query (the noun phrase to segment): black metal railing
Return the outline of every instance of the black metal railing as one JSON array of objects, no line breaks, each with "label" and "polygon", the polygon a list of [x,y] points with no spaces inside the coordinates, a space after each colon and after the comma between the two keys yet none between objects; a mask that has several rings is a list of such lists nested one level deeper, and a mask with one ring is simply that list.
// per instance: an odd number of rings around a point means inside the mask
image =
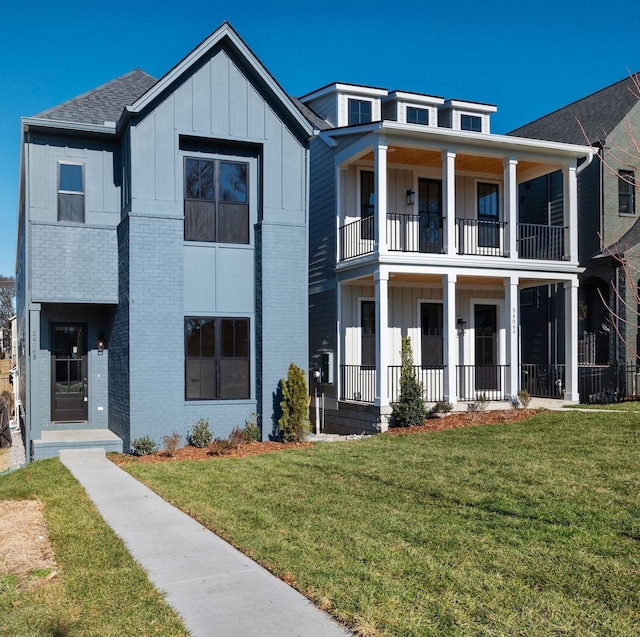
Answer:
[{"label": "black metal railing", "polygon": [[535,224],[518,223],[518,229],[517,246],[519,258],[530,259],[563,260],[565,254],[565,227]]},{"label": "black metal railing", "polygon": [[623,364],[578,366],[578,387],[581,403],[609,403],[632,398],[640,398],[640,368],[636,363]]},{"label": "black metal railing", "polygon": [[373,215],[363,219],[359,219],[344,225],[339,228],[339,238],[340,260],[345,260],[372,253],[374,248],[374,225],[375,223]]},{"label": "black metal railing", "polygon": [[504,400],[507,398],[505,394],[506,386],[505,382],[508,365],[458,365],[456,368],[457,386],[457,396],[459,401],[474,401],[484,396],[488,401],[499,400]]},{"label": "black metal railing", "polygon": [[388,213],[387,218],[387,239],[389,250],[394,251],[420,253],[441,253],[443,249],[443,218],[435,214],[408,214]]},{"label": "black metal railing", "polygon": [[376,374],[376,369],[372,367],[356,365],[340,365],[341,377],[341,386],[340,399],[368,403],[373,403],[375,398]]},{"label": "black metal railing", "polygon": [[457,231],[458,241],[458,253],[468,255],[499,256],[505,256],[505,229],[508,223],[500,221],[469,219],[455,219]]},{"label": "black metal railing", "polygon": [[562,398],[564,394],[565,384],[565,364],[520,364],[520,389],[525,390],[533,397],[556,398]]},{"label": "black metal railing", "polygon": [[[444,366],[433,366],[427,367],[417,366],[413,366],[414,372],[423,389],[423,400],[428,403],[441,401],[444,400]],[[398,401],[400,396],[400,382],[402,366],[389,366],[388,371],[388,378],[389,396],[390,402],[394,403]]]}]

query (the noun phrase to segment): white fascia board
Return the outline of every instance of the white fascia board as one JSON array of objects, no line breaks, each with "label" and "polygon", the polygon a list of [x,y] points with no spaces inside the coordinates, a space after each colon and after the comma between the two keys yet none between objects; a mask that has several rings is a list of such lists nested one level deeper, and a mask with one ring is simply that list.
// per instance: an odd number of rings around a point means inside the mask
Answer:
[{"label": "white fascia board", "polygon": [[333,83],[322,87],[299,98],[304,103],[327,95],[340,93],[345,94],[380,98],[388,95],[388,90],[382,88],[348,84],[340,83]]},{"label": "white fascia board", "polygon": [[116,126],[112,123],[101,125],[74,122],[70,122],[33,117],[25,117],[21,119],[23,131],[27,132],[30,127],[36,127],[57,129],[71,131],[96,133],[111,134],[116,134]]},{"label": "white fascia board", "polygon": [[313,128],[291,101],[289,97],[231,26],[227,21],[164,76],[130,107],[125,108],[130,115],[140,112],[195,63],[227,36],[230,40],[269,88],[283,104],[310,138],[313,134]]},{"label": "white fascia board", "polygon": [[433,105],[435,106],[444,104],[444,98],[440,97],[408,92],[394,91],[388,94],[388,99],[396,99],[405,102],[411,103]]},{"label": "white fascia board", "polygon": [[399,141],[403,140],[405,145],[409,147],[413,146],[426,148],[431,147],[437,150],[446,148],[457,152],[483,154],[489,156],[507,156],[511,154],[523,160],[542,161],[557,161],[559,157],[566,160],[592,155],[595,151],[592,147],[579,145],[488,133],[477,133],[440,127],[428,127],[385,120],[371,124],[340,128],[324,132],[327,137],[336,138],[357,133],[375,133],[388,135],[389,145],[394,143],[393,136]]},{"label": "white fascia board", "polygon": [[488,113],[493,113],[497,112],[497,106],[493,105],[460,100],[453,100],[451,99],[444,102],[444,106],[459,109],[477,112]]}]

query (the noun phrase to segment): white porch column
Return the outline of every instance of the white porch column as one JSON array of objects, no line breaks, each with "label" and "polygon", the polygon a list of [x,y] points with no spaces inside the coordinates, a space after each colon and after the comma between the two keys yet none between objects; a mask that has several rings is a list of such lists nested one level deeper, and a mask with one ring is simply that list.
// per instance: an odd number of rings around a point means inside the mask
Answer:
[{"label": "white porch column", "polygon": [[445,368],[444,373],[444,400],[454,405],[457,403],[457,367],[459,360],[459,350],[458,337],[456,322],[456,274],[444,274],[443,279],[443,347]]},{"label": "white porch column", "polygon": [[441,153],[442,161],[443,201],[443,211],[445,216],[444,241],[445,253],[451,255],[456,254],[456,237],[455,214],[455,152],[446,150]]},{"label": "white porch column", "polygon": [[388,382],[389,350],[388,309],[388,272],[377,270],[374,276],[375,284],[376,342],[376,374],[375,405],[381,407],[389,407]]},{"label": "white porch column", "polygon": [[379,136],[374,147],[374,166],[375,192],[374,196],[375,234],[375,244],[374,249],[379,255],[388,252],[387,235],[387,163],[388,146],[385,137]]},{"label": "white porch column", "polygon": [[511,276],[504,281],[505,292],[506,334],[506,359],[509,366],[508,374],[506,380],[507,381],[506,394],[511,397],[516,396],[519,389],[519,301],[518,287],[519,281],[517,276]]},{"label": "white porch column", "polygon": [[565,239],[565,254],[568,260],[575,263],[578,263],[578,224],[577,201],[577,181],[576,162],[574,159],[571,164],[563,168],[563,195],[564,225],[568,236]]},{"label": "white porch column", "polygon": [[578,373],[578,281],[575,279],[564,283],[565,294],[565,386],[565,400],[579,402]]},{"label": "white porch column", "polygon": [[517,160],[509,157],[503,160],[504,176],[504,219],[507,223],[506,252],[510,258],[515,259],[518,257],[517,250],[517,224],[518,220],[517,207],[518,203],[517,192]]}]

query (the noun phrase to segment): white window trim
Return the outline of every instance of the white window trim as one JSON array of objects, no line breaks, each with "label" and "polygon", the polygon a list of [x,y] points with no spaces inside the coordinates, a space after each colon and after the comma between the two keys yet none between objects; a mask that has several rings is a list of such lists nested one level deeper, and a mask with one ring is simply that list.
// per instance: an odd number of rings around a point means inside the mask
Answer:
[{"label": "white window trim", "polygon": [[474,321],[475,314],[474,310],[476,305],[493,305],[497,306],[497,328],[498,340],[497,345],[498,349],[497,353],[498,365],[506,365],[506,328],[504,324],[504,314],[505,300],[500,298],[479,298],[471,297],[469,300],[469,311],[467,328],[465,329],[463,352],[468,353],[469,361],[461,361],[460,365],[475,365],[475,319]]},{"label": "white window trim", "polygon": [[[57,193],[66,194],[85,195],[86,185],[85,181],[86,177],[85,162],[81,161],[68,161],[60,158],[57,162],[57,172],[56,181]],[[79,166],[82,168],[82,191],[66,190],[60,188],[60,169],[62,165]]]},{"label": "white window trim", "polygon": [[474,206],[474,219],[479,220],[478,197],[478,184],[481,183],[494,184],[498,185],[498,205],[499,207],[497,220],[501,222],[504,221],[504,186],[502,181],[494,179],[489,179],[474,177],[474,190],[473,194]]}]

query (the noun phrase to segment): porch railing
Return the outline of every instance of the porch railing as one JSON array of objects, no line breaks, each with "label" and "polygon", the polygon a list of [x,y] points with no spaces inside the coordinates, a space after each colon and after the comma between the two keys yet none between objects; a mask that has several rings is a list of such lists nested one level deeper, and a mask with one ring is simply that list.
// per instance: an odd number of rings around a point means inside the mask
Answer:
[{"label": "porch railing", "polygon": [[501,256],[505,256],[505,229],[508,223],[500,221],[469,219],[456,219],[456,224],[458,240],[458,253],[466,255]]},{"label": "porch railing", "polygon": [[483,397],[490,401],[497,400],[505,400],[507,397],[505,393],[506,389],[506,375],[509,365],[459,365],[456,367],[457,387],[457,396],[459,401],[474,401]]},{"label": "porch railing", "polygon": [[[444,252],[444,218],[434,214],[420,215],[389,213],[387,217],[387,243],[389,251],[412,253],[427,253],[438,254]],[[508,222],[458,218],[456,222],[457,253],[464,255],[487,256],[505,256],[505,233]],[[554,260],[564,260],[565,228],[560,226],[551,226],[538,224],[518,224],[518,256],[523,259]],[[339,259],[345,260],[372,253],[374,249],[375,237],[375,216],[370,216],[345,224],[339,228]]]},{"label": "porch railing", "polygon": [[520,364],[520,389],[525,390],[533,397],[562,398],[565,386],[565,364]]},{"label": "porch railing", "polygon": [[374,367],[369,367],[357,365],[340,365],[341,377],[341,386],[340,399],[368,403],[373,403],[375,399],[376,371]]},{"label": "porch railing", "polygon": [[[444,400],[444,366],[434,366],[430,367],[414,366],[414,372],[423,389],[423,401],[430,403]],[[397,402],[400,396],[400,382],[402,366],[390,366],[388,369],[388,376],[389,398],[392,403]]]},{"label": "porch railing", "polygon": [[640,397],[640,369],[636,363],[626,364],[622,363],[610,365],[591,365],[578,367],[578,386],[581,403],[603,403],[616,402],[623,399],[636,398]]},{"label": "porch railing", "polygon": [[518,223],[518,257],[525,259],[535,259],[562,260],[564,257],[565,233],[565,227],[536,224],[532,224]]},{"label": "porch railing", "polygon": [[388,246],[390,251],[429,253],[441,253],[443,249],[443,218],[435,214],[418,215],[390,213],[387,216],[387,236]]}]

